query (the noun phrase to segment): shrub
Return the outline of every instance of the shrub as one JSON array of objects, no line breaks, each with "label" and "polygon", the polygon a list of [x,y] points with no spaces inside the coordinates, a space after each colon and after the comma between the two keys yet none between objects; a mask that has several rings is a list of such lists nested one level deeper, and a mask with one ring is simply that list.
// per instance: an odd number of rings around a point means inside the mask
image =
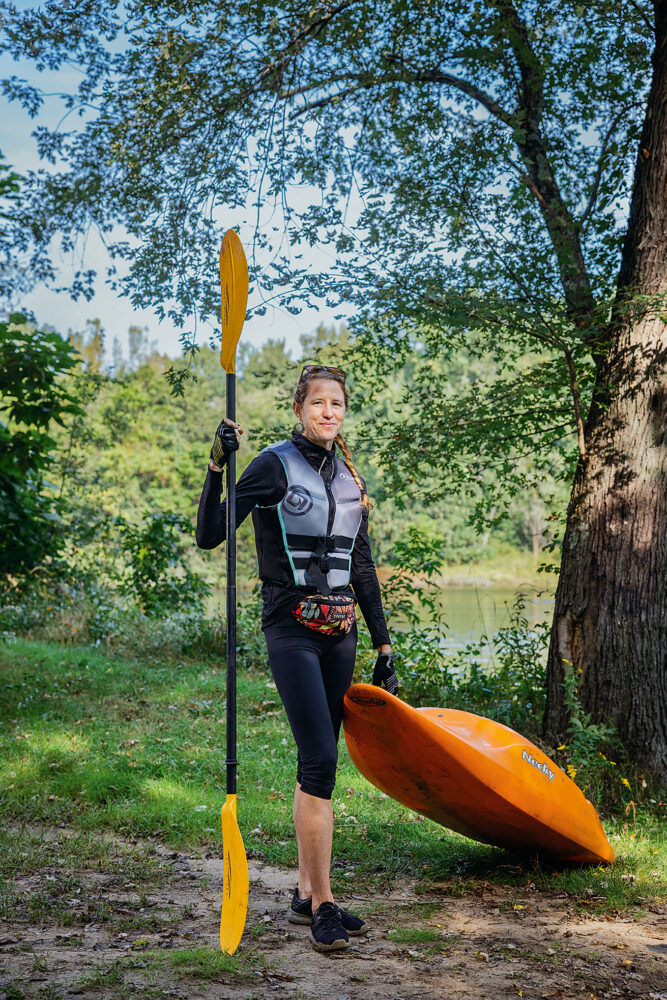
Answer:
[{"label": "shrub", "polygon": [[[408,626],[392,629],[392,643],[398,654],[399,697],[414,705],[438,705],[472,712],[503,723],[535,742],[574,779],[602,814],[633,818],[638,809],[662,816],[665,811],[664,790],[656,778],[630,762],[613,726],[594,722],[583,709],[577,695],[577,677],[571,668],[566,675],[564,697],[571,717],[566,742],[556,749],[545,745],[541,735],[546,689],[546,656],[550,634],[550,622],[532,626],[525,615],[526,595],[519,593],[510,609],[510,623],[491,637],[485,635],[453,657],[445,654],[443,641],[447,634],[438,587],[432,580],[439,570],[443,552],[440,540],[412,527],[396,547],[398,565],[384,588],[383,598],[390,617],[400,614]],[[482,648],[494,648],[491,661],[481,661]]]}]

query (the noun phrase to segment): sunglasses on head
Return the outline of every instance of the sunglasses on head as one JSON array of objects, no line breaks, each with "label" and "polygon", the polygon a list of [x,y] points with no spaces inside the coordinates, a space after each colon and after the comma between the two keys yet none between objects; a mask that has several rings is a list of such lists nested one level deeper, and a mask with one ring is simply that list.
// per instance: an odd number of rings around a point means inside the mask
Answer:
[{"label": "sunglasses on head", "polygon": [[345,380],[346,375],[345,371],[337,367],[326,366],[317,364],[310,364],[303,367],[300,377],[300,380],[309,375],[334,375]]}]

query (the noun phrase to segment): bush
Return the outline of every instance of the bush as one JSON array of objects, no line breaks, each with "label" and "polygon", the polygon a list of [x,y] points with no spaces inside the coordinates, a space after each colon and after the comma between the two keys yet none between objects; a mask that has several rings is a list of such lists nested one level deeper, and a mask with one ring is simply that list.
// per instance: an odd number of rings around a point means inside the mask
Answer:
[{"label": "bush", "polygon": [[[442,645],[448,629],[443,619],[438,587],[433,582],[443,558],[442,540],[411,527],[396,547],[397,567],[384,588],[385,606],[390,617],[398,614],[409,624],[392,630],[392,643],[399,655],[397,670],[400,685],[399,696],[413,705],[443,706],[468,711],[503,723],[536,743],[568,773],[603,814],[633,818],[638,809],[657,815],[665,815],[664,790],[655,777],[630,764],[616,731],[609,725],[593,723],[577,698],[577,678],[571,668],[566,675],[564,697],[571,717],[566,742],[557,749],[544,744],[541,733],[546,691],[546,657],[550,635],[550,624],[530,625],[525,615],[526,596],[519,593],[510,609],[510,625],[453,656],[447,656]],[[482,647],[493,646],[492,662],[480,662]]]},{"label": "bush", "polygon": [[120,546],[126,558],[126,568],[120,582],[120,592],[135,603],[148,615],[162,615],[166,612],[200,610],[210,591],[210,585],[186,565],[184,537],[192,537],[192,526],[187,519],[177,514],[147,512],[141,524],[133,524],[122,518],[116,518],[113,522],[120,530]]},{"label": "bush", "polygon": [[10,574],[16,578],[30,572],[47,557],[57,554],[64,544],[63,506],[58,489],[48,482],[57,444],[50,433],[54,424],[63,425],[66,417],[82,413],[63,376],[73,371],[78,363],[71,346],[53,331],[36,330],[23,314],[16,313],[0,323],[0,525],[0,575]]},{"label": "bush", "polygon": [[665,815],[664,789],[653,775],[631,762],[614,726],[591,721],[591,715],[583,710],[577,692],[580,671],[576,672],[571,663],[567,662],[564,683],[564,696],[570,718],[566,742],[553,751],[554,758],[592,801],[603,814],[630,817],[634,819],[638,809],[658,815]]}]

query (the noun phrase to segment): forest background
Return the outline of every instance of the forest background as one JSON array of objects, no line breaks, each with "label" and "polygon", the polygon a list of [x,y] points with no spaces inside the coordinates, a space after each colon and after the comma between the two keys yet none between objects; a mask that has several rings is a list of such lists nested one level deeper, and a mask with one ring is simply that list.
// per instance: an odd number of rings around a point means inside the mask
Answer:
[{"label": "forest background", "polygon": [[[405,615],[424,590],[410,582],[416,570],[429,579],[461,549],[517,543],[521,508],[540,500],[555,526],[565,501],[556,484],[571,484],[547,673],[545,734],[557,743],[585,716],[604,732],[614,723],[636,762],[664,771],[665,475],[664,209],[667,184],[664,113],[667,84],[667,14],[661,2],[649,14],[639,5],[477,4],[387,5],[383,17],[368,3],[347,0],[334,8],[240,4],[240,19],[212,1],[196,9],[103,5],[74,18],[69,8],[21,11],[6,4],[5,50],[55,70],[74,59],[84,72],[77,87],[62,99],[83,121],[73,130],[35,129],[38,153],[52,168],[15,180],[4,243],[4,284],[54,280],[53,242],[74,253],[92,227],[107,240],[111,260],[106,279],[134,302],[182,324],[216,314],[219,299],[212,273],[223,210],[256,204],[251,269],[261,313],[273,298],[292,311],[314,297],[353,308],[353,341],[334,358],[353,371],[360,415],[352,436],[362,458],[373,455],[370,485],[383,509],[376,551],[397,565]],[[73,539],[79,577],[69,586],[79,616],[99,568],[139,613],[205,601],[182,544],[190,527],[179,511],[96,514],[106,501],[103,460],[85,465],[85,430],[66,447],[78,471],[60,480],[57,504],[44,505],[40,485],[52,471],[46,438],[18,437],[14,451],[17,493],[7,508],[20,528],[25,510],[43,508],[46,540],[64,575]],[[141,435],[158,454],[158,474],[136,469],[151,494],[178,482],[184,455],[161,465],[172,442],[159,443],[163,422],[147,427],[147,408],[129,398],[122,400],[136,427],[116,413],[120,439]],[[169,384],[178,401],[197,391],[199,358],[191,330],[183,332],[190,363],[169,366]],[[93,426],[99,378],[91,364],[88,399],[59,381],[62,412]],[[38,86],[14,76],[5,82],[5,93],[33,116],[45,98]],[[93,595],[94,614],[106,642],[116,611],[105,595]],[[39,537],[20,532],[26,564],[14,568],[35,580]],[[81,266],[68,289],[73,298],[91,295],[95,274]],[[67,494],[76,508],[76,476],[85,484],[80,511],[61,532]],[[335,267],[318,271],[315,247],[335,249]],[[393,530],[407,510],[422,522],[401,538]],[[258,447],[285,425],[264,413],[267,438],[251,439]],[[49,417],[35,405],[27,415],[46,434]],[[18,393],[9,418],[19,424],[26,403]],[[275,408],[290,400],[268,376]],[[33,335],[20,319],[6,329],[21,330],[24,348]],[[295,186],[306,191],[305,203],[289,200]],[[118,474],[122,493],[133,493],[128,476]],[[98,545],[89,574],[84,560]],[[73,368],[63,355],[60,375]]]},{"label": "forest background", "polygon": [[[14,582],[18,591],[46,577],[50,604],[48,623],[36,612],[42,627],[110,642],[120,623],[112,624],[111,605],[132,602],[140,612],[199,610],[206,592],[224,587],[224,558],[197,549],[192,532],[212,434],[224,411],[224,381],[215,350],[201,347],[190,367],[191,384],[182,396],[174,396],[164,375],[178,360],[159,353],[143,329],[129,330],[129,356],[123,357],[118,341],[114,344],[111,364],[105,360],[104,330],[97,320],[84,333],[69,333],[73,368],[60,379],[78,411],[67,415],[60,427],[55,423],[48,453],[48,473],[39,483],[50,506],[48,522],[49,542],[21,576],[19,555],[6,557],[5,570],[20,571]],[[375,558],[384,577],[400,562],[401,547],[409,537],[430,548],[441,581],[476,579],[537,583],[537,569],[555,570],[553,537],[546,527],[563,515],[567,497],[562,449],[553,449],[550,475],[543,474],[531,490],[508,499],[502,515],[476,526],[477,509],[485,496],[485,473],[481,466],[468,492],[455,498],[443,476],[440,501],[429,503],[392,492],[375,457],[372,442],[402,406],[409,411],[416,356],[399,372],[389,373],[385,386],[370,398],[355,398],[354,367],[350,376],[352,407],[345,427],[375,506],[369,526]],[[239,462],[243,468],[266,444],[288,434],[295,421],[290,402],[300,363],[289,356],[283,341],[268,341],[262,348],[240,345],[238,415],[245,432]],[[498,376],[493,360],[474,359],[464,352],[432,373],[452,398],[477,392],[482,383]],[[321,328],[300,340],[303,358],[355,362],[348,331]],[[238,560],[242,588],[251,589],[257,577],[251,521],[240,530]],[[3,327],[7,339],[22,329],[38,340],[41,334],[27,323]],[[76,593],[76,625],[70,613],[58,619],[70,601]],[[531,463],[517,457],[517,468]],[[164,545],[162,559],[155,551]]]}]

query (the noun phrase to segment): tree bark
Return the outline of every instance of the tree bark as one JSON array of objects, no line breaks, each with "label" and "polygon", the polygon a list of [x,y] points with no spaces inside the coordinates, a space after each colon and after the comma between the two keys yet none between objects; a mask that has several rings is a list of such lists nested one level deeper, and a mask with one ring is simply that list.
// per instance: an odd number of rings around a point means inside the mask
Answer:
[{"label": "tree bark", "polygon": [[596,347],[597,371],[594,395],[585,430],[586,457],[580,458],[569,506],[548,662],[545,734],[553,741],[567,732],[568,714],[562,692],[566,670],[576,671],[579,700],[594,721],[613,722],[632,759],[653,768],[667,782],[667,324],[667,0],[655,0],[656,44],[653,56],[653,74],[636,167],[628,228],[624,244],[613,315]]}]

